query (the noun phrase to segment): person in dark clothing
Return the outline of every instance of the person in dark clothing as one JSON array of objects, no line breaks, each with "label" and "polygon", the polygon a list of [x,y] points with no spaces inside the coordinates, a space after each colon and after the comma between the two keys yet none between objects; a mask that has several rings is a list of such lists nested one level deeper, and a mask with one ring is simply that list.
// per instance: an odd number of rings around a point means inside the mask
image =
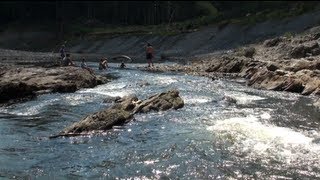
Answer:
[{"label": "person in dark clothing", "polygon": [[66,66],[75,66],[75,63],[71,60],[70,55],[70,54],[66,54],[66,58],[65,56],[63,60],[63,65]]},{"label": "person in dark clothing", "polygon": [[100,61],[99,66],[99,70],[107,69],[108,65],[107,62],[107,58],[102,58]]},{"label": "person in dark clothing", "polygon": [[59,51],[61,59],[63,59],[66,55],[65,49],[65,45],[62,45]]},{"label": "person in dark clothing", "polygon": [[122,60],[122,64],[121,62],[120,67],[122,69],[126,67],[126,66]]},{"label": "person in dark clothing", "polygon": [[149,43],[147,44],[146,53],[146,58],[148,63],[148,67],[150,67],[151,64],[153,68],[153,65],[154,67],[152,60],[152,59],[154,56],[154,50],[151,44]]}]

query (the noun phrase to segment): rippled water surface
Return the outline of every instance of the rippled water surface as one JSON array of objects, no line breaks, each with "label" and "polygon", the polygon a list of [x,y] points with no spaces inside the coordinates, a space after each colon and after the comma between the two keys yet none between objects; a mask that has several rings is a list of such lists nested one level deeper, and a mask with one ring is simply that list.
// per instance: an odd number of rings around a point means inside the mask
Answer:
[{"label": "rippled water surface", "polygon": [[[219,80],[213,81],[211,79],[180,74],[143,72],[134,69],[139,64],[127,64],[131,68],[124,70],[112,68],[105,72],[119,77],[112,82],[89,89],[83,89],[73,93],[42,95],[31,101],[0,108],[0,177],[9,178],[78,179],[156,179],[164,178],[175,179],[242,179],[252,178],[257,179],[295,179],[308,178],[313,179],[320,178],[320,152],[319,113],[311,105],[311,97],[305,97],[290,93],[255,90],[236,82]],[[79,137],[48,139],[50,135],[56,134],[65,127],[79,120],[88,114],[95,112],[111,105],[102,102],[106,96],[122,96],[134,94],[140,99],[144,99],[150,96],[173,88],[178,89],[185,102],[183,109],[134,115],[136,120],[131,122],[123,127],[117,127],[103,134]],[[225,96],[237,100],[236,104],[225,100]],[[111,64],[114,68],[118,64]]]}]

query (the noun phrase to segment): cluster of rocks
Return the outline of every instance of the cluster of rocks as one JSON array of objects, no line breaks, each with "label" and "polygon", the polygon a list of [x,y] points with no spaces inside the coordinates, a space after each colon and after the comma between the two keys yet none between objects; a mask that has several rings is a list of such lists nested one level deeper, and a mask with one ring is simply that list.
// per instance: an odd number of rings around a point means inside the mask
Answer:
[{"label": "cluster of rocks", "polygon": [[[140,100],[135,96],[128,96],[121,98],[115,98],[110,100],[114,102],[114,105],[106,109],[96,112],[85,117],[81,120],[64,129],[64,130],[57,135],[50,137],[53,138],[64,136],[71,136],[82,135],[85,133],[97,131],[104,131],[110,129],[114,126],[124,125],[134,119],[134,114],[141,113],[146,113],[152,111],[163,111],[171,109],[179,109],[184,106],[184,102],[179,95],[179,91],[175,90],[169,90],[169,91],[157,94],[150,97],[145,100]],[[106,102],[109,102],[109,98]]]},{"label": "cluster of rocks", "polygon": [[[229,77],[241,77],[247,79],[247,85],[255,88],[279,91],[285,91],[297,93],[304,95],[320,95],[320,47],[318,43],[320,36],[320,27],[314,27],[299,35],[288,37],[288,35],[266,40],[262,43],[249,45],[249,46],[236,49],[227,53],[207,57],[194,57],[192,63],[188,65],[161,66],[157,67],[157,71],[175,71],[184,72],[190,74],[210,77],[214,80],[217,75],[229,75]],[[230,76],[230,74],[234,74],[234,76]]]},{"label": "cluster of rocks", "polygon": [[51,68],[35,67],[2,67],[0,70],[0,104],[7,103],[15,102],[27,98],[34,97],[39,94],[55,92],[74,92],[81,88],[91,88],[97,85],[102,84],[108,82],[111,78],[96,75],[92,74],[88,71],[78,67],[55,67]]}]

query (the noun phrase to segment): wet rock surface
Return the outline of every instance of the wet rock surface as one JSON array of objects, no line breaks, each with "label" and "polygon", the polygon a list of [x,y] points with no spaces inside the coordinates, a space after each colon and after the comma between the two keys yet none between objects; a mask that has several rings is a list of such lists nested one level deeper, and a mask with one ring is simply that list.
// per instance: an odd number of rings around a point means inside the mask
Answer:
[{"label": "wet rock surface", "polygon": [[319,111],[320,109],[320,99],[319,97],[316,101],[315,99],[313,105],[317,108],[318,108]]},{"label": "wet rock surface", "polygon": [[81,88],[91,88],[97,85],[108,82],[109,78],[91,74],[88,71],[78,67],[55,67],[51,68],[35,67],[5,67],[0,69],[0,103],[9,103],[29,96],[33,97],[39,94],[54,92],[74,92]]},{"label": "wet rock surface", "polygon": [[135,96],[128,96],[118,99],[118,98],[114,101],[114,105],[108,108],[92,114],[87,116],[81,120],[64,129],[62,132],[55,136],[50,136],[53,138],[61,136],[80,135],[87,132],[92,131],[106,130],[110,129],[114,126],[122,125],[134,119],[134,114],[141,113],[147,113],[153,111],[165,111],[170,109],[174,109],[176,110],[181,108],[184,106],[184,102],[179,95],[179,91],[175,90],[169,90],[169,91],[157,94],[152,96],[145,100],[140,100]]},{"label": "wet rock surface", "polygon": [[318,41],[320,37],[320,33],[319,28],[313,28],[298,35],[290,37],[283,36],[267,40],[263,42],[234,50],[227,53],[210,56],[194,56],[190,65],[180,65],[166,66],[160,65],[154,69],[157,71],[171,71],[182,72],[194,75],[206,76],[214,79],[224,77],[241,77],[247,79],[247,85],[251,86],[255,88],[279,91],[285,91],[297,93],[304,95],[308,95],[313,94],[318,95],[320,90],[320,57],[318,51],[320,52]]}]

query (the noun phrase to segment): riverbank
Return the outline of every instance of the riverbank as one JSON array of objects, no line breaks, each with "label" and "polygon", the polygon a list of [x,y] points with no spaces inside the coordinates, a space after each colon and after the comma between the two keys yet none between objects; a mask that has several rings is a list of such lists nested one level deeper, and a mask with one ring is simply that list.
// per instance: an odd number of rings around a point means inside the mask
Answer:
[{"label": "riverbank", "polygon": [[[188,74],[210,77],[214,80],[218,77],[236,77],[245,78],[247,85],[254,88],[278,91],[285,91],[318,97],[315,101],[319,101],[320,89],[320,47],[318,42],[320,37],[320,27],[314,27],[296,36],[292,35],[281,36],[254,44],[235,49],[219,54],[206,54],[187,58],[190,63],[186,65],[168,65],[155,67],[154,71],[175,71],[184,72]],[[316,106],[320,102],[315,102]]]},{"label": "riverbank", "polygon": [[[172,71],[188,73],[189,74],[209,77],[213,80],[220,78],[245,78],[247,85],[254,88],[278,91],[285,91],[307,95],[311,95],[317,97],[314,99],[319,99],[320,91],[320,47],[318,42],[320,37],[320,27],[316,26],[296,35],[292,34],[287,34],[248,45],[226,51],[216,51],[212,53],[203,54],[192,56],[186,56],[176,59],[170,59],[181,64],[167,65],[160,65],[151,71]],[[2,63],[12,64],[14,66],[21,64],[42,65],[55,64],[59,57],[57,53],[37,53],[24,51],[6,50],[1,50],[0,53],[2,56]],[[79,61],[82,56],[89,60],[95,61],[102,57],[102,54],[89,54],[73,53],[72,56]],[[319,105],[319,100],[316,101],[315,105]],[[140,70],[149,70],[143,68]]]}]

